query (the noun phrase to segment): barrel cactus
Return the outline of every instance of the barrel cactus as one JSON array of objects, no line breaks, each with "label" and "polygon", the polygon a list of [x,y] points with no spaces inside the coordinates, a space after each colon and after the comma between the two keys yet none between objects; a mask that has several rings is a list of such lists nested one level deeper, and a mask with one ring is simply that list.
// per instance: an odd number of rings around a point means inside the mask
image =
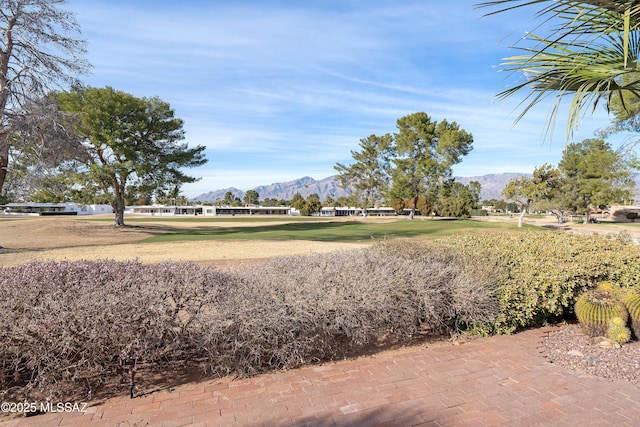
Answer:
[{"label": "barrel cactus", "polygon": [[623,300],[626,307],[629,313],[631,320],[631,328],[636,338],[640,340],[640,288],[635,287],[628,290]]},{"label": "barrel cactus", "polygon": [[620,317],[615,317],[611,320],[607,334],[608,338],[614,341],[619,344],[623,344],[628,342],[631,338],[631,330],[628,328],[624,319]]},{"label": "barrel cactus", "polygon": [[575,313],[586,334],[593,337],[600,336],[606,336],[612,319],[619,317],[625,326],[628,319],[628,312],[620,298],[617,290],[606,289],[600,289],[599,287],[585,292],[577,299],[575,306]]},{"label": "barrel cactus", "polygon": [[611,294],[617,298],[621,299],[625,296],[625,291],[618,285],[608,281],[604,281],[599,284],[595,289],[601,292],[606,292]]}]

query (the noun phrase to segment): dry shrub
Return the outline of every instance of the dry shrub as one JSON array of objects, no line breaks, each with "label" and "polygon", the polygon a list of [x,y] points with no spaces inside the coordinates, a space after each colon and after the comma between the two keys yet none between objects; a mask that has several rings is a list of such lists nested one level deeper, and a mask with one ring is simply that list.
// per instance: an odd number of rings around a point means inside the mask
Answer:
[{"label": "dry shrub", "polygon": [[[295,367],[308,362],[334,359],[358,351],[384,337],[387,342],[409,342],[419,333],[439,334],[451,331],[459,323],[491,322],[498,306],[484,291],[483,286],[459,268],[440,260],[410,259],[390,255],[381,248],[377,250],[347,251],[307,256],[286,257],[248,268],[239,273],[244,280],[244,285],[228,295],[223,307],[232,308],[228,313],[229,326],[219,340],[212,337],[211,341],[227,340],[226,344],[210,346],[222,350],[214,356],[218,362],[251,374],[267,369]],[[229,357],[228,363],[221,362],[223,357]]]},{"label": "dry shrub", "polygon": [[[93,397],[127,372],[127,367],[136,364],[160,371],[176,363],[203,366],[217,375],[248,375],[339,358],[386,345],[409,343],[426,334],[447,334],[469,329],[479,333],[506,333],[573,313],[574,301],[582,292],[606,280],[628,287],[640,285],[640,248],[622,240],[565,233],[515,232],[459,235],[429,240],[391,240],[380,242],[369,249],[282,258],[224,273],[216,269],[172,262],[154,265],[117,261],[37,262],[0,269],[0,397],[7,399]],[[118,390],[126,393],[125,382]]]},{"label": "dry shrub", "polygon": [[373,250],[349,251],[303,257],[286,257],[228,273],[187,263],[166,263],[155,265],[117,261],[37,262],[0,269],[0,303],[4,308],[0,316],[0,398],[17,400],[87,398],[125,392],[127,382],[121,382],[116,389],[104,389],[126,373],[129,366],[145,366],[144,372],[160,372],[178,361],[188,365],[205,361],[209,370],[219,375],[234,373],[246,375],[344,357],[372,346],[407,343],[422,335],[447,333],[462,325],[491,321],[496,312],[495,300],[484,292],[485,283],[475,280],[472,273],[441,259],[394,256],[390,245]]},{"label": "dry shrub", "polygon": [[192,357],[204,356],[205,352],[195,344],[202,334],[197,320],[206,304],[212,304],[224,287],[233,284],[232,276],[191,264],[168,263],[151,266],[133,262],[97,261],[73,262],[33,262],[0,270],[0,303],[3,308],[0,320],[0,388],[2,395],[23,399],[68,397],[72,395],[91,398],[105,383],[121,376],[128,365],[140,363],[160,364]]},{"label": "dry shrub", "polygon": [[470,250],[466,247],[449,247],[434,245],[429,241],[421,241],[413,239],[393,239],[379,242],[373,249],[386,257],[397,257],[430,266],[436,270],[440,271],[440,277],[431,277],[432,286],[437,286],[446,305],[441,313],[437,317],[449,322],[454,321],[455,333],[462,329],[466,330],[493,322],[497,314],[498,287],[506,280],[507,273],[498,259],[482,251]]}]

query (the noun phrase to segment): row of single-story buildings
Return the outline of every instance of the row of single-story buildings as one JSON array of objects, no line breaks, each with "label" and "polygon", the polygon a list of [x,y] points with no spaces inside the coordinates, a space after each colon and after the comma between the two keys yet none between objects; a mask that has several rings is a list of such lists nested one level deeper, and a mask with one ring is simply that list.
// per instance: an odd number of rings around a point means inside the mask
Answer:
[{"label": "row of single-story buildings", "polygon": [[[127,208],[126,213],[148,215],[197,215],[212,216],[225,215],[229,216],[242,215],[285,215],[296,216],[300,215],[299,211],[295,208],[286,206],[274,207],[254,205],[238,206],[210,206],[206,205],[186,206],[174,206],[152,205],[150,206],[132,206]],[[366,213],[369,216],[393,216],[397,215],[396,211],[392,208],[388,207],[375,207],[366,209],[351,207],[323,207],[317,216],[326,217],[362,216]],[[404,209],[403,214],[409,215],[410,209]],[[416,215],[420,215],[420,211],[416,211]]]},{"label": "row of single-story buildings", "polygon": [[[159,216],[175,216],[182,215],[205,216],[248,216],[259,215],[296,216],[300,215],[299,211],[292,207],[284,206],[261,206],[257,205],[231,206],[189,205],[185,206],[163,205],[147,205],[143,206],[127,206],[124,214]],[[112,205],[84,205],[73,203],[12,203],[0,206],[0,211],[6,214],[53,215],[89,215],[113,213]],[[371,216],[393,216],[397,215],[394,209],[387,207],[377,207],[364,209],[352,207],[323,207],[317,215],[323,217],[363,216],[365,214]],[[406,208],[402,214],[409,214],[410,210]],[[415,214],[420,215],[419,210]]]},{"label": "row of single-story buildings", "polygon": [[[126,208],[126,213],[135,214],[159,216],[188,215],[218,216],[221,215],[231,216],[240,215],[283,215],[296,216],[300,215],[299,211],[293,207],[283,206],[276,207],[270,206],[249,205],[243,206],[210,206],[206,205],[184,206],[148,205],[150,206],[131,206]],[[390,216],[397,215],[394,209],[387,207],[377,207],[364,209],[352,207],[323,207],[317,216],[325,217],[346,216],[361,216],[365,213],[370,216]],[[410,210],[406,208],[404,213],[408,214]]]},{"label": "row of single-story buildings", "polygon": [[[162,205],[148,205],[144,206],[130,206],[125,209],[126,215],[172,216],[188,215],[197,216],[270,216],[296,216],[300,215],[299,211],[292,207],[284,206],[261,206],[257,205],[233,206],[191,205],[184,206]],[[4,205],[0,205],[0,213],[19,215],[86,215],[109,214],[113,213],[113,208],[107,204],[48,203],[11,203]],[[326,217],[369,216],[394,216],[398,215],[394,209],[389,207],[375,207],[366,209],[351,207],[323,207],[317,216]],[[604,211],[598,212],[597,218],[619,222],[634,222],[640,219],[640,206],[618,206],[614,205]],[[410,209],[404,209],[401,215],[406,215],[410,214]],[[420,211],[416,211],[415,215],[421,215]]]},{"label": "row of single-story buildings", "polygon": [[0,205],[0,213],[19,215],[92,215],[113,213],[113,209],[111,205],[105,204],[87,204],[65,203],[10,203],[5,205]]},{"label": "row of single-story buildings", "polygon": [[181,215],[208,216],[227,215],[231,216],[240,215],[295,215],[295,209],[288,207],[266,207],[255,205],[239,206],[241,207],[231,206],[214,206],[204,205],[182,206],[160,205],[148,205],[144,206],[130,206],[125,209],[126,214],[150,215],[155,216],[170,216]]}]

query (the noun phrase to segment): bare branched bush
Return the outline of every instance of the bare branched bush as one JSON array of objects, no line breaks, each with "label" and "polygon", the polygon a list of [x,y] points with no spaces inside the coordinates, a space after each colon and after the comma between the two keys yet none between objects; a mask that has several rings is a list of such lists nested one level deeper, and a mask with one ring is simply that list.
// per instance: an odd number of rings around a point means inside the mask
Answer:
[{"label": "bare branched bush", "polygon": [[409,342],[419,333],[440,334],[450,332],[460,323],[491,322],[497,311],[497,302],[487,291],[484,283],[473,278],[473,272],[440,259],[403,257],[396,256],[391,246],[374,250],[346,251],[305,257],[299,256],[277,259],[240,272],[246,286],[229,295],[230,301],[223,306],[232,307],[237,311],[228,314],[232,325],[226,338],[230,340],[224,354],[234,359],[227,363],[248,373],[269,368],[289,368],[313,361],[334,359],[372,345],[376,346],[383,337],[386,342]]},{"label": "bare branched bush", "polygon": [[449,333],[460,325],[492,321],[496,313],[495,299],[489,295],[486,280],[444,257],[399,255],[405,246],[412,247],[413,243],[393,245],[389,243],[373,250],[347,251],[321,255],[282,258],[228,273],[187,263],[142,264],[138,262],[95,261],[63,262],[32,262],[19,266],[0,269],[0,342],[0,397],[17,399],[90,397],[113,393],[103,389],[117,378],[123,378],[117,390],[122,394],[126,370],[142,365],[160,371],[176,361],[187,365],[196,361],[218,375],[236,374],[247,375],[340,358],[370,348],[411,342],[422,335]]},{"label": "bare branched bush", "polygon": [[440,284],[440,290],[443,300],[447,303],[444,311],[438,314],[437,318],[450,323],[454,322],[454,333],[462,329],[471,329],[475,326],[493,322],[498,310],[497,304],[499,288],[508,276],[508,272],[501,260],[487,250],[480,250],[463,246],[453,247],[435,245],[428,241],[423,241],[412,239],[391,239],[379,243],[372,249],[386,256],[393,256],[432,266],[440,266],[446,273],[442,280],[433,282]]},{"label": "bare branched bush", "polygon": [[368,249],[281,258],[225,272],[188,263],[169,262],[155,265],[117,261],[33,262],[0,270],[0,395],[4,400],[65,399],[119,393],[127,391],[126,374],[144,365],[144,372],[162,372],[176,366],[188,369],[197,367],[217,375],[249,375],[360,354],[393,345],[412,343],[427,336],[446,336],[465,329],[477,333],[510,333],[518,328],[536,325],[569,314],[577,295],[604,279],[627,287],[638,286],[640,274],[640,248],[618,239],[556,233],[480,233],[472,235],[459,235],[424,241],[415,239],[383,241]]},{"label": "bare branched bush", "polygon": [[100,261],[96,262],[34,262],[0,270],[0,303],[3,308],[0,318],[0,388],[2,394],[22,398],[62,398],[74,394],[89,398],[107,381],[122,375],[123,371],[140,363],[161,363],[207,355],[195,343],[202,334],[196,319],[206,304],[213,304],[218,293],[234,282],[231,277],[217,271],[188,264],[170,263],[148,266],[135,262]]}]

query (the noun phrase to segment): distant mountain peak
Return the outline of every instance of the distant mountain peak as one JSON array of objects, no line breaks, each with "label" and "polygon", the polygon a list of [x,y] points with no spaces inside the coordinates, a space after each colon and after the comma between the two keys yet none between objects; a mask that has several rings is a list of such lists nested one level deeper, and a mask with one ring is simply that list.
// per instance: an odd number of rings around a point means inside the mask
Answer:
[{"label": "distant mountain peak", "polygon": [[[349,195],[347,191],[341,188],[336,180],[337,175],[319,180],[306,176],[294,180],[259,186],[251,189],[258,193],[260,200],[267,198],[282,200],[290,200],[297,191],[305,198],[312,194],[318,194],[321,200],[331,197],[335,199]],[[478,181],[481,185],[480,200],[503,199],[502,190],[511,179],[521,176],[532,175],[521,173],[500,173],[469,177],[455,177],[456,181],[467,184],[471,181]],[[244,198],[245,192],[234,187],[224,189],[214,190],[192,198],[195,200],[212,203],[224,199],[224,195],[229,191],[240,199]]]}]

